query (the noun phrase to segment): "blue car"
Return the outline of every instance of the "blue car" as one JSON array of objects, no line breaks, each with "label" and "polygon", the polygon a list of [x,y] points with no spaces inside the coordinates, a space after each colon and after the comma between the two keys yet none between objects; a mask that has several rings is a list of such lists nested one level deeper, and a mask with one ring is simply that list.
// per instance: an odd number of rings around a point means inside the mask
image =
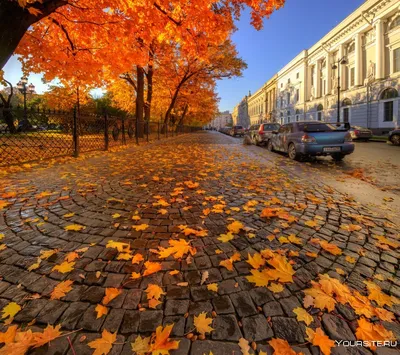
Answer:
[{"label": "blue car", "polygon": [[286,124],[280,127],[278,131],[274,131],[267,145],[269,151],[278,151],[287,153],[290,159],[300,161],[309,156],[325,156],[329,155],[336,161],[341,161],[347,155],[353,153],[354,149],[351,135],[346,128],[323,122],[312,121],[310,122],[298,122]]}]

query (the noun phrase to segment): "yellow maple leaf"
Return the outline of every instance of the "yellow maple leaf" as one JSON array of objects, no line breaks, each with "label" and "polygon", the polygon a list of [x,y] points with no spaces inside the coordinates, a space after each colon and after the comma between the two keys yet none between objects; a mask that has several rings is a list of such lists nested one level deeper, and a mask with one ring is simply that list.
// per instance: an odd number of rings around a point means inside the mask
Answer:
[{"label": "yellow maple leaf", "polygon": [[117,260],[130,260],[132,257],[133,256],[129,253],[120,253],[119,255],[118,253]]},{"label": "yellow maple leaf", "polygon": [[313,321],[314,320],[313,318],[306,310],[300,307],[296,307],[298,308],[293,309],[293,312],[296,314],[298,322],[303,321],[307,326],[310,325]]},{"label": "yellow maple leaf", "polygon": [[206,312],[203,312],[198,315],[199,316],[194,316],[194,325],[196,328],[197,332],[203,335],[205,335],[205,333],[208,333],[214,330],[210,325],[211,324],[213,319],[211,318],[207,318],[207,316]]},{"label": "yellow maple leaf", "polygon": [[346,256],[345,259],[346,261],[352,264],[354,264],[356,261],[356,259],[352,257],[348,256]]},{"label": "yellow maple leaf", "polygon": [[96,319],[103,317],[102,316],[107,314],[108,312],[108,308],[100,304],[97,304],[96,308],[95,309],[95,310],[97,313]]},{"label": "yellow maple leaf", "polygon": [[72,286],[73,282],[72,280],[65,280],[67,281],[63,281],[56,285],[50,295],[50,299],[57,299],[57,300],[63,297],[69,292],[72,290]]},{"label": "yellow maple leaf", "polygon": [[249,253],[248,256],[248,260],[246,260],[254,269],[258,269],[262,266],[265,265],[266,260],[262,257],[260,253],[255,253],[252,257]]},{"label": "yellow maple leaf", "polygon": [[326,335],[325,334],[321,328],[317,328],[315,332],[310,328],[306,328],[306,332],[308,337],[308,339],[314,346],[318,346],[323,354],[326,355],[330,355],[331,353],[331,348],[333,348],[335,344],[336,343],[332,340]]},{"label": "yellow maple leaf", "polygon": [[131,343],[131,347],[133,352],[138,355],[142,355],[148,353],[150,348],[150,337],[146,337],[142,338],[140,337],[142,336],[138,335],[135,340],[135,342]]},{"label": "yellow maple leaf", "polygon": [[217,239],[224,243],[228,242],[234,238],[234,234],[233,236],[232,232],[229,232],[225,234],[221,234]]},{"label": "yellow maple leaf", "polygon": [[314,228],[318,226],[318,223],[317,222],[312,220],[309,220],[305,222],[305,225],[310,227]]},{"label": "yellow maple leaf", "polygon": [[132,226],[132,229],[135,229],[137,231],[143,231],[145,230],[150,226],[146,224],[142,224],[140,225],[136,225]]},{"label": "yellow maple leaf", "polygon": [[13,320],[14,316],[21,310],[21,306],[19,305],[15,302],[9,302],[2,310],[2,319],[4,319],[8,318],[7,321],[5,321],[6,324],[10,324]]},{"label": "yellow maple leaf", "polygon": [[105,296],[104,296],[102,301],[103,305],[107,305],[107,304],[118,296],[122,293],[122,290],[117,288],[106,288],[105,291]]},{"label": "yellow maple leaf", "polygon": [[130,245],[127,243],[120,242],[116,242],[112,240],[109,240],[107,243],[106,248],[113,248],[117,249],[118,252],[129,252],[130,248]]},{"label": "yellow maple leaf", "polygon": [[340,228],[350,232],[353,231],[358,231],[362,229],[362,227],[358,225],[350,224],[342,224],[340,227]]},{"label": "yellow maple leaf", "polygon": [[118,213],[114,213],[112,216],[113,219],[117,219],[118,218],[122,216]]},{"label": "yellow maple leaf", "polygon": [[218,292],[218,284],[216,283],[212,283],[207,285],[207,289],[211,291]]},{"label": "yellow maple leaf", "polygon": [[57,271],[61,273],[67,273],[73,270],[75,263],[76,262],[66,262],[66,261],[62,263],[53,267],[52,271]]},{"label": "yellow maple leaf", "polygon": [[117,336],[117,332],[113,333],[108,332],[105,328],[102,333],[102,337],[88,343],[88,346],[93,349],[95,349],[94,353],[91,355],[107,355],[111,350],[113,345],[116,340]]},{"label": "yellow maple leaf", "polygon": [[244,224],[238,221],[235,221],[231,223],[227,226],[228,231],[232,232],[230,233],[238,234],[240,230],[242,230],[244,228]]},{"label": "yellow maple leaf", "polygon": [[154,299],[159,300],[161,296],[161,295],[165,295],[165,293],[161,287],[155,284],[149,284],[145,291],[146,294],[147,292],[147,298],[150,299]]},{"label": "yellow maple leaf", "polygon": [[173,350],[178,349],[180,341],[170,341],[169,338],[171,332],[174,324],[170,324],[164,328],[161,326],[157,327],[156,330],[155,336],[154,336],[149,348],[149,352],[151,352],[154,354],[167,354],[169,350]]},{"label": "yellow maple leaf", "polygon": [[42,260],[39,256],[37,259],[37,262],[31,265],[27,270],[30,271],[34,270],[40,267],[40,265]]},{"label": "yellow maple leaf", "polygon": [[73,213],[68,213],[63,215],[63,218],[69,218],[74,216],[76,214],[72,212]]},{"label": "yellow maple leaf", "polygon": [[134,220],[139,220],[142,218],[140,216],[136,215],[134,215],[134,217],[133,215],[131,219]]},{"label": "yellow maple leaf", "polygon": [[143,276],[145,276],[150,275],[157,272],[161,270],[162,268],[161,264],[157,262],[153,262],[147,261],[144,263],[145,269]]},{"label": "yellow maple leaf", "polygon": [[302,245],[302,240],[294,235],[295,234],[292,234],[288,236],[288,240],[293,244]]},{"label": "yellow maple leaf", "polygon": [[86,227],[81,225],[75,224],[71,224],[73,225],[69,225],[63,228],[67,231],[80,231],[86,228]]},{"label": "yellow maple leaf", "polygon": [[274,275],[276,279],[282,282],[293,282],[293,277],[292,277],[295,273],[291,265],[288,261],[285,256],[281,255],[275,255],[273,258],[268,260],[267,262],[276,269],[274,271]]},{"label": "yellow maple leaf", "polygon": [[275,279],[270,275],[268,268],[261,271],[255,269],[251,269],[253,270],[250,270],[251,276],[246,276],[247,280],[250,282],[254,283],[258,287],[267,287],[269,282]]},{"label": "yellow maple leaf", "polygon": [[315,287],[308,289],[304,290],[304,293],[309,296],[313,297],[313,305],[317,308],[323,309],[325,308],[330,312],[334,310],[336,302],[334,298],[327,294],[315,285],[313,286]]},{"label": "yellow maple leaf", "polygon": [[49,258],[53,255],[59,252],[59,249],[52,249],[54,250],[40,251],[40,258],[43,260],[45,260]]},{"label": "yellow maple leaf", "polygon": [[334,244],[329,243],[325,241],[321,241],[320,244],[321,247],[326,251],[333,255],[340,255],[342,254],[342,250],[337,246]]},{"label": "yellow maple leaf", "polygon": [[279,293],[283,291],[284,289],[284,288],[281,284],[277,283],[271,283],[270,287],[269,285],[268,288],[268,289],[274,293]]}]

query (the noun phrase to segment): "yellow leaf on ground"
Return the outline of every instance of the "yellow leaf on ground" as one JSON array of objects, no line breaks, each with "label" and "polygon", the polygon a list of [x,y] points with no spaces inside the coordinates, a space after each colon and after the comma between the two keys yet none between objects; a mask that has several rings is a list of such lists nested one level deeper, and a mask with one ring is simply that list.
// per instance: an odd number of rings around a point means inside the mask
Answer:
[{"label": "yellow leaf on ground", "polygon": [[147,261],[144,263],[145,269],[143,276],[145,276],[150,275],[157,272],[161,270],[162,268],[161,264],[157,262],[153,262]]},{"label": "yellow leaf on ground", "polygon": [[295,234],[292,234],[288,236],[288,240],[293,244],[302,245],[302,240],[294,235]]},{"label": "yellow leaf on ground", "polygon": [[208,333],[214,330],[210,325],[211,324],[213,319],[211,318],[207,318],[207,316],[206,312],[203,312],[198,315],[199,316],[194,316],[194,325],[198,333],[205,335],[205,333]]},{"label": "yellow leaf on ground", "polygon": [[314,320],[313,318],[305,309],[298,307],[292,310],[296,314],[298,322],[303,321],[307,326],[310,325],[313,321]]},{"label": "yellow leaf on ground", "polygon": [[2,309],[2,313],[3,313],[1,318],[4,319],[8,318],[6,322],[4,323],[9,324],[12,322],[12,321],[15,315],[21,310],[21,306],[19,305],[15,302],[10,302]]},{"label": "yellow leaf on ground", "polygon": [[85,226],[80,225],[76,224],[72,224],[74,225],[69,225],[64,228],[67,231],[80,231],[86,228],[85,227]]},{"label": "yellow leaf on ground", "polygon": [[74,216],[76,214],[74,213],[66,213],[68,214],[64,214],[63,217],[64,218],[69,218]]},{"label": "yellow leaf on ground", "polygon": [[102,337],[88,343],[89,348],[95,349],[94,353],[91,355],[106,355],[111,351],[113,344],[116,340],[117,336],[117,332],[113,333],[111,333],[104,329],[102,333]]},{"label": "yellow leaf on ground", "polygon": [[150,337],[146,337],[142,338],[140,337],[142,336],[138,335],[135,340],[135,342],[131,343],[132,350],[135,354],[140,355],[142,355],[148,353],[150,348]]},{"label": "yellow leaf on ground", "polygon": [[173,276],[174,275],[179,274],[180,271],[178,270],[173,270],[169,272],[169,275]]},{"label": "yellow leaf on ground", "polygon": [[107,304],[118,296],[122,293],[122,290],[117,288],[106,288],[105,291],[105,296],[104,296],[102,301],[103,305],[107,305]]},{"label": "yellow leaf on ground", "polygon": [[27,270],[30,271],[34,270],[40,267],[40,265],[42,260],[39,256],[37,259],[37,262],[31,265]]},{"label": "yellow leaf on ground", "polygon": [[281,284],[275,283],[271,283],[271,285],[267,288],[274,293],[279,293],[283,291],[284,289],[284,288]]},{"label": "yellow leaf on ground", "polygon": [[237,221],[235,221],[233,222],[227,226],[228,231],[229,231],[235,234],[238,234],[240,230],[241,230],[245,227],[244,226],[241,222]]},{"label": "yellow leaf on ground", "polygon": [[129,252],[130,248],[130,246],[128,243],[116,242],[112,240],[109,240],[107,243],[106,248],[113,248],[117,249],[119,253],[125,252],[125,253]]},{"label": "yellow leaf on ground", "polygon": [[248,260],[246,260],[254,269],[258,269],[262,266],[265,265],[266,260],[258,253],[255,253],[252,257],[249,253],[248,256]]},{"label": "yellow leaf on ground", "polygon": [[356,259],[352,257],[348,256],[346,256],[345,259],[346,261],[352,264],[354,264],[356,261]]},{"label": "yellow leaf on ground", "polygon": [[95,310],[97,313],[96,319],[97,319],[108,313],[108,308],[100,304],[96,304],[98,305],[96,306]]},{"label": "yellow leaf on ground", "polygon": [[225,234],[221,234],[217,239],[224,243],[228,242],[234,238],[234,235],[230,232],[229,232]]},{"label": "yellow leaf on ground", "polygon": [[54,250],[40,251],[40,258],[43,260],[45,260],[49,258],[53,255],[59,252],[59,249],[52,249]]},{"label": "yellow leaf on ground", "polygon": [[306,332],[308,337],[308,339],[314,346],[318,346],[323,354],[326,355],[330,355],[331,353],[331,348],[335,347],[335,342],[332,340],[326,335],[325,334],[321,328],[317,328],[315,332],[310,328],[306,328]]},{"label": "yellow leaf on ground", "polygon": [[137,231],[143,231],[145,230],[150,226],[146,224],[142,224],[140,225],[136,225],[132,226],[132,229],[135,229]]},{"label": "yellow leaf on ground", "polygon": [[275,255],[273,258],[267,261],[270,265],[274,267],[276,269],[272,272],[276,278],[276,280],[278,280],[282,282],[293,282],[293,277],[292,277],[295,273],[291,265],[288,261],[285,256],[281,255]]},{"label": "yellow leaf on ground", "polygon": [[212,283],[207,285],[207,289],[211,291],[218,292],[218,284],[216,283]]},{"label": "yellow leaf on ground", "polygon": [[174,324],[170,324],[164,328],[161,326],[157,327],[155,335],[150,345],[149,352],[152,352],[154,354],[168,354],[168,351],[178,349],[180,341],[170,341],[169,338],[171,332]]},{"label": "yellow leaf on ground", "polygon": [[314,228],[318,226],[318,223],[317,222],[312,220],[309,220],[305,222],[305,225],[310,227]]},{"label": "yellow leaf on ground", "polygon": [[241,350],[242,354],[243,355],[250,355],[250,351],[251,349],[249,343],[249,341],[243,338],[240,338],[238,344]]},{"label": "yellow leaf on ground", "polygon": [[47,325],[47,326],[43,331],[42,333],[38,332],[34,332],[33,334],[33,338],[32,345],[36,348],[44,345],[59,337],[62,333],[60,330],[61,326],[60,324],[54,327],[51,325]]},{"label": "yellow leaf on ground", "polygon": [[122,216],[118,213],[116,213],[112,215],[113,220],[114,219],[116,219]]},{"label": "yellow leaf on ground", "polygon": [[57,271],[61,273],[67,273],[73,270],[75,263],[76,262],[66,262],[66,261],[62,263],[53,267],[52,271]]},{"label": "yellow leaf on ground", "polygon": [[165,293],[161,287],[155,284],[149,284],[145,291],[147,294],[147,298],[150,299],[154,298],[155,299],[159,300],[161,296],[161,295],[165,295]]},{"label": "yellow leaf on ground", "polygon": [[63,281],[56,285],[52,292],[51,291],[50,299],[54,299],[57,300],[63,297],[69,292],[72,290],[72,286],[73,282],[72,280],[65,280],[67,281]]}]

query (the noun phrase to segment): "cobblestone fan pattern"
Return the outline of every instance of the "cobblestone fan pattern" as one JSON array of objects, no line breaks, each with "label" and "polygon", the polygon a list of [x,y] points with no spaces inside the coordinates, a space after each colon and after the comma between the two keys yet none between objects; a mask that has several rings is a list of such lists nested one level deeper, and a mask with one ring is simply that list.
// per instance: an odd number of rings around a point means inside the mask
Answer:
[{"label": "cobblestone fan pattern", "polygon": [[[301,351],[306,355],[319,353],[319,349],[306,341],[305,322],[298,321],[293,309],[303,306],[305,294],[301,291],[310,287],[311,281],[326,273],[364,295],[368,294],[364,281],[371,280],[387,294],[400,299],[399,249],[396,244],[400,230],[389,221],[370,216],[369,212],[328,187],[297,179],[273,166],[254,160],[245,147],[222,135],[203,132],[78,162],[46,168],[37,168],[10,176],[0,181],[0,234],[5,234],[1,242],[5,245],[0,252],[0,310],[12,300],[23,307],[16,315],[13,324],[30,324],[31,328],[42,328],[49,324],[60,324],[65,332],[81,329],[69,336],[75,353],[81,355],[94,353],[86,343],[100,337],[103,329],[119,334],[110,354],[132,354],[130,343],[139,335],[148,336],[160,325],[174,324],[171,337],[180,340],[179,350],[172,350],[170,354],[240,354],[239,339],[244,338],[268,354],[273,354],[268,342],[273,338],[287,339],[295,351]],[[247,279],[252,267],[247,261],[248,256],[266,249],[292,251],[290,259],[295,273],[291,283],[281,283],[283,291],[275,292],[266,287],[257,287]],[[320,327],[331,339],[355,340],[358,316],[350,306],[337,303],[333,312],[307,307],[313,318],[312,328]],[[190,241],[196,252],[190,257],[159,259],[155,249],[169,246],[169,240],[181,238]],[[73,354],[66,337],[61,337],[50,344],[30,352],[34,354]],[[212,331],[202,340],[196,338],[193,321],[202,311],[212,318]],[[117,248],[106,248],[110,240],[129,244],[132,254],[141,254],[145,259],[136,263],[121,259]],[[383,307],[394,314],[395,320],[380,323],[400,339],[400,304]],[[95,309],[101,302],[107,288],[119,288],[123,292],[107,304],[108,313],[98,318]],[[160,285],[165,293],[156,308],[150,308],[145,290],[149,284]],[[259,217],[265,207],[286,209],[296,220]],[[50,300],[50,294],[55,286],[63,280],[73,280],[72,290],[59,299]],[[232,221],[240,221],[246,227],[225,243],[218,239]],[[356,348],[332,348],[332,354],[372,354],[373,350],[361,347]],[[54,266],[62,264],[70,252],[76,252],[71,271],[63,273],[53,270]],[[310,242],[314,238],[334,244],[342,250],[342,255],[334,255],[324,250],[320,244]],[[146,261],[161,263],[161,270],[143,277]],[[230,271],[219,263],[233,256],[237,251],[241,256]],[[395,246],[378,247],[374,236],[384,236]],[[28,271],[37,262],[43,251],[56,249],[55,253]],[[205,237],[185,232],[183,225],[198,231],[207,230]],[[380,355],[398,355],[398,349],[377,349]],[[291,243],[279,238],[295,235],[301,242]],[[357,230],[343,230],[342,225],[358,225]],[[210,283],[217,283],[217,292],[207,289]],[[66,230],[70,225],[81,226],[76,230]],[[202,278],[206,270],[209,276],[202,285]],[[142,274],[136,279],[131,278],[132,273]],[[186,336],[189,332],[195,335],[190,341]],[[306,221],[314,221],[316,226],[308,226]]]}]

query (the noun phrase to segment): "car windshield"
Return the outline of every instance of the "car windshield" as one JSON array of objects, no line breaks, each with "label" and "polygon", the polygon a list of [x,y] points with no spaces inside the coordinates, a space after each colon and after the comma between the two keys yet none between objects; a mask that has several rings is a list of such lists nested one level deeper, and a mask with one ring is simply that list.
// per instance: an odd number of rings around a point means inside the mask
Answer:
[{"label": "car windshield", "polygon": [[308,132],[328,132],[332,131],[343,130],[343,128],[341,127],[337,127],[331,124],[325,123],[299,123],[297,128],[301,131]]},{"label": "car windshield", "polygon": [[353,129],[362,130],[369,130],[367,128],[359,126],[352,126]]},{"label": "car windshield", "polygon": [[233,128],[238,129],[243,129],[243,127],[241,126],[236,126]]}]

